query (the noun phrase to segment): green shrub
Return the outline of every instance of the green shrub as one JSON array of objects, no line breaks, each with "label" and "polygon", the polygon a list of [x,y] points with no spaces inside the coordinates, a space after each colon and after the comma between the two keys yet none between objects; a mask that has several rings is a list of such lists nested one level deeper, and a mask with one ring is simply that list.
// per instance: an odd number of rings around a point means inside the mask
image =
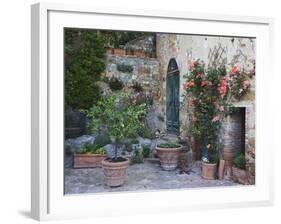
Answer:
[{"label": "green shrub", "polygon": [[131,144],[139,144],[139,140],[136,138],[135,138],[131,140]]},{"label": "green shrub", "polygon": [[65,29],[65,47],[64,51],[65,55],[65,78],[64,82],[65,88],[65,106],[74,109],[88,109],[100,99],[100,88],[94,83],[100,79],[101,72],[104,72],[106,65],[106,51],[104,46],[106,42],[105,36],[100,34],[96,31],[90,30],[72,29]]},{"label": "green shrub", "polygon": [[124,85],[122,81],[115,77],[112,77],[109,81],[109,85],[110,89],[114,91],[123,89]]},{"label": "green shrub", "polygon": [[116,92],[105,98],[104,98],[90,109],[86,113],[90,120],[89,128],[95,131],[101,130],[102,127],[106,126],[109,134],[112,139],[112,142],[114,146],[115,155],[114,159],[117,160],[117,144],[124,143],[128,136],[128,135],[134,132],[143,127],[143,123],[139,120],[147,113],[147,109],[145,104],[139,105],[133,105],[130,103],[128,95],[125,93],[120,92]]},{"label": "green shrub", "polygon": [[150,154],[150,147],[147,145],[143,145],[142,148],[142,153],[144,158],[148,158]]},{"label": "green shrub", "polygon": [[100,148],[105,146],[106,145],[111,143],[111,140],[109,135],[107,134],[109,133],[101,133],[97,135],[95,140],[95,144],[97,148]]},{"label": "green shrub", "polygon": [[109,83],[110,80],[109,77],[105,76],[104,75],[101,79],[101,81],[106,82],[104,83]]},{"label": "green shrub", "polygon": [[139,163],[143,163],[143,159],[144,159],[143,155],[139,150],[135,150],[131,158],[130,159],[131,164]]},{"label": "green shrub", "polygon": [[245,169],[245,163],[246,163],[244,154],[240,153],[241,154],[236,155],[233,160],[234,167],[235,165],[236,167],[241,169]]},{"label": "green shrub", "polygon": [[134,82],[133,85],[133,89],[137,92],[142,92],[143,90],[143,88],[141,84],[137,82]]},{"label": "green shrub", "polygon": [[133,67],[131,65],[121,64],[117,64],[117,70],[124,73],[132,73],[133,71]]},{"label": "green shrub", "polygon": [[128,138],[132,139],[136,139],[138,136],[136,132],[131,132],[133,133],[129,133]]},{"label": "green shrub", "polygon": [[141,137],[145,138],[152,139],[156,138],[155,132],[147,126],[145,126],[141,129],[139,129],[138,133]]},{"label": "green shrub", "polygon": [[64,148],[65,154],[69,155],[70,153],[71,155],[71,149],[69,145],[65,145]]},{"label": "green shrub", "polygon": [[93,153],[96,149],[97,148],[94,144],[90,143],[86,143],[82,145],[81,145],[78,150],[77,153],[82,154]]},{"label": "green shrub", "polygon": [[209,163],[217,163],[218,161],[218,154],[216,153],[210,153],[209,156]]},{"label": "green shrub", "polygon": [[94,152],[101,155],[105,155],[107,153],[105,148],[103,147],[102,147],[98,149]]},{"label": "green shrub", "polygon": [[180,145],[175,143],[171,143],[167,142],[169,143],[162,143],[157,145],[157,147],[162,148],[179,148],[180,146]]},{"label": "green shrub", "polygon": [[80,147],[77,152],[79,154],[84,154],[91,153],[105,155],[106,153],[106,149],[103,147],[99,147],[98,145],[91,143],[86,143],[81,146]]}]

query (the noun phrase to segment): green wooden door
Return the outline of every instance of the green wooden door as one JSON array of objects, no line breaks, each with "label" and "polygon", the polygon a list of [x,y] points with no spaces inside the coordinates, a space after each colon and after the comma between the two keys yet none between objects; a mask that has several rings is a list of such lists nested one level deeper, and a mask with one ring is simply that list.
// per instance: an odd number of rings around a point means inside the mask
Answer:
[{"label": "green wooden door", "polygon": [[179,109],[180,105],[179,100],[179,89],[180,77],[179,72],[176,65],[176,70],[174,66],[168,70],[166,86],[166,105],[167,125],[167,132],[169,133],[178,134],[179,132]]}]

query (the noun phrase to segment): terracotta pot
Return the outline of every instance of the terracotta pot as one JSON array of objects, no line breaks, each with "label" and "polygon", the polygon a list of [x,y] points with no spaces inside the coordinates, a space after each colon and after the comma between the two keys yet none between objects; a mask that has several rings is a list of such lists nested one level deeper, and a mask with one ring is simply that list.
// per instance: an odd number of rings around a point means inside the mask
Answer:
[{"label": "terracotta pot", "polygon": [[195,140],[193,144],[192,150],[193,156],[193,160],[200,160],[200,144],[199,140]]},{"label": "terracotta pot", "polygon": [[138,57],[145,57],[145,52],[142,50],[134,50],[134,55]]},{"label": "terracotta pot", "polygon": [[126,50],[121,48],[115,48],[113,49],[114,55],[117,55],[122,56],[126,55]]},{"label": "terracotta pot", "polygon": [[214,164],[202,162],[201,165],[202,171],[201,176],[205,179],[211,180],[215,179],[217,170],[217,165],[215,162]]},{"label": "terracotta pot", "polygon": [[93,168],[100,167],[102,166],[102,162],[106,157],[106,155],[96,154],[74,154],[74,165],[73,163],[74,168]]},{"label": "terracotta pot", "polygon": [[134,50],[128,49],[126,49],[126,55],[130,55],[133,56],[134,54]]},{"label": "terracotta pot", "polygon": [[107,54],[113,54],[113,49],[111,48],[107,48],[106,51]]},{"label": "terracotta pot", "polygon": [[225,160],[225,164],[226,168],[228,168],[232,166],[234,156],[235,156],[237,152],[230,148],[224,148],[223,151],[223,159]]},{"label": "terracotta pot", "polygon": [[168,171],[176,169],[178,165],[179,156],[182,146],[181,146],[177,148],[161,148],[157,146],[156,148],[157,156],[159,157],[161,166],[164,170]]},{"label": "terracotta pot", "polygon": [[241,184],[247,184],[248,182],[248,172],[245,170],[238,168],[234,166],[232,166],[232,180]]},{"label": "terracotta pot", "polygon": [[127,169],[129,166],[129,161],[127,158],[125,161],[117,162],[113,162],[109,161],[106,159],[105,158],[102,162],[102,168],[103,168],[105,184],[111,187],[115,187],[123,185],[125,181],[126,177],[126,173]]}]

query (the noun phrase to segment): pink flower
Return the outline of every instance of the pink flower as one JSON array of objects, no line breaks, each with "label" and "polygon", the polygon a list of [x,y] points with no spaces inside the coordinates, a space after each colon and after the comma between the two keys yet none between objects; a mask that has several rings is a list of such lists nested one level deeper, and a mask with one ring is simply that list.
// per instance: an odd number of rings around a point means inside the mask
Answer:
[{"label": "pink flower", "polygon": [[248,80],[244,80],[243,83],[243,89],[247,89],[249,85],[249,81]]},{"label": "pink flower", "polygon": [[213,117],[212,122],[216,122],[219,121],[219,116],[217,115]]},{"label": "pink flower", "polygon": [[196,78],[202,78],[203,77],[203,73],[198,73],[196,76]]},{"label": "pink flower", "polygon": [[227,92],[227,79],[228,78],[224,77],[220,80],[220,82],[218,90],[221,96],[222,99],[226,94]]},{"label": "pink flower", "polygon": [[235,64],[234,64],[229,73],[231,75],[232,75],[236,74],[238,70],[238,66]]},{"label": "pink flower", "polygon": [[206,85],[206,81],[204,79],[201,84],[201,87],[204,87]]},{"label": "pink flower", "polygon": [[219,111],[224,112],[224,106],[221,105],[219,108]]},{"label": "pink flower", "polygon": [[192,118],[192,122],[194,123],[198,120],[196,116],[193,115]]},{"label": "pink flower", "polygon": [[211,87],[212,83],[211,81],[210,81],[208,81],[208,85],[210,85]]},{"label": "pink flower", "polygon": [[188,101],[188,106],[190,109],[193,105],[193,101],[194,100],[190,99]]},{"label": "pink flower", "polygon": [[193,60],[190,65],[189,68],[192,72],[193,71],[195,67],[198,63],[198,61],[197,60]]}]

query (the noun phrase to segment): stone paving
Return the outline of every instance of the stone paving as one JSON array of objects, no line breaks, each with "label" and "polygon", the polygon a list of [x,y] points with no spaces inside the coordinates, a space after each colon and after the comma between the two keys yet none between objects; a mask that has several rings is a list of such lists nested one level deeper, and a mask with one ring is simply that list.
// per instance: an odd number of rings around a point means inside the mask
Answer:
[{"label": "stone paving", "polygon": [[192,170],[189,174],[182,173],[178,170],[172,171],[166,171],[162,170],[158,162],[145,161],[145,163],[130,165],[127,171],[127,179],[124,185],[116,188],[111,188],[105,185],[104,184],[102,168],[84,169],[65,168],[65,194],[109,192],[130,191],[139,191],[167,189],[191,188],[202,187],[210,187],[229,186],[240,185],[229,180],[206,180],[201,178],[200,173],[200,166],[198,162],[194,163]]}]

